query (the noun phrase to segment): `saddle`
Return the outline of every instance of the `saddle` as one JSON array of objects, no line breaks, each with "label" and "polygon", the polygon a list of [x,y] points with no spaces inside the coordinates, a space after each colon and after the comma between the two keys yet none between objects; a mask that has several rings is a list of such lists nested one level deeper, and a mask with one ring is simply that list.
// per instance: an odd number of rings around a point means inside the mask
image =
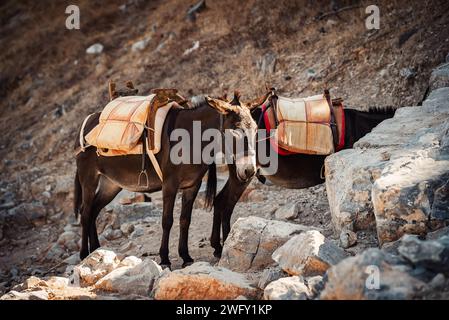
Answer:
[{"label": "saddle", "polygon": [[341,99],[336,99],[332,101],[327,90],[324,94],[301,98],[289,98],[277,96],[273,90],[262,105],[266,127],[276,129],[275,141],[281,154],[284,155],[295,153],[324,155],[328,155],[340,149],[344,146],[344,116],[343,107]]},{"label": "saddle", "polygon": [[162,180],[162,176],[160,170],[154,157],[161,149],[161,138],[163,126],[167,115],[171,108],[181,108],[187,102],[183,97],[178,94],[176,89],[154,89],[149,96],[120,96],[116,98],[112,97],[110,102],[104,108],[100,115],[99,124],[90,131],[85,137],[87,143],[96,147],[99,155],[104,156],[120,156],[134,154],[142,154],[144,158],[142,171],[144,171],[145,163],[145,154],[148,154],[152,163]]}]

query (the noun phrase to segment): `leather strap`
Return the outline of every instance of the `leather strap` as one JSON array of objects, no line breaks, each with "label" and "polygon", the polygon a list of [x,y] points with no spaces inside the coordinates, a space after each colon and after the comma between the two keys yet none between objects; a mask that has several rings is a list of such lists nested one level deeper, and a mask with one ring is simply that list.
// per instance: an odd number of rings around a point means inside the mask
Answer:
[{"label": "leather strap", "polygon": [[146,149],[147,153],[154,168],[157,174],[161,181],[161,182],[163,181],[163,177],[161,169],[157,160],[152,150],[149,149],[147,144]]}]

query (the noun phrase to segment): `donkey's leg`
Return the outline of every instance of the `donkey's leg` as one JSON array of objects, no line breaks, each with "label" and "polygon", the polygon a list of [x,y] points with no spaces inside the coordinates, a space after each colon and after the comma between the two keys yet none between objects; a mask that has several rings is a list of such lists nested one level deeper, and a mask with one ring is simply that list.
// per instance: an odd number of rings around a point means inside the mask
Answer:
[{"label": "donkey's leg", "polygon": [[236,204],[245,190],[251,181],[241,182],[233,172],[231,169],[230,172],[227,187],[222,194],[220,191],[219,198],[217,195],[216,204],[218,208],[222,208],[221,213],[221,219],[223,238],[223,244],[227,238],[230,231],[230,222],[233,211]]},{"label": "donkey's leg", "polygon": [[173,224],[173,210],[176,197],[177,187],[163,187],[163,208],[162,223],[163,233],[161,242],[161,246],[159,252],[161,260],[161,266],[170,268],[171,264],[169,257],[169,237],[171,228]]},{"label": "donkey's leg", "polygon": [[92,206],[95,196],[95,192],[98,184],[99,176],[92,171],[90,172],[85,172],[79,175],[80,181],[82,188],[82,210],[81,215],[82,237],[82,242],[80,252],[80,259],[82,260],[89,255],[88,241],[91,219]]},{"label": "donkey's leg", "polygon": [[192,210],[194,201],[198,193],[199,189],[201,185],[201,181],[194,186],[187,189],[183,190],[182,199],[182,206],[180,218],[180,232],[179,241],[178,252],[180,256],[183,260],[183,267],[184,267],[193,263],[193,259],[190,257],[188,249],[188,235],[191,218]]},{"label": "donkey's leg", "polygon": [[115,197],[122,189],[107,178],[103,176],[100,177],[99,187],[94,199],[91,211],[91,216],[89,232],[89,241],[90,253],[97,249],[100,245],[96,228],[96,220],[101,210],[115,198]]},{"label": "donkey's leg", "polygon": [[210,239],[210,243],[214,251],[213,255],[220,259],[222,251],[222,247],[220,238],[222,210],[224,209],[223,203],[226,203],[226,196],[229,191],[227,191],[229,188],[229,178],[222,190],[219,192],[214,201],[214,205],[213,222],[212,231]]}]

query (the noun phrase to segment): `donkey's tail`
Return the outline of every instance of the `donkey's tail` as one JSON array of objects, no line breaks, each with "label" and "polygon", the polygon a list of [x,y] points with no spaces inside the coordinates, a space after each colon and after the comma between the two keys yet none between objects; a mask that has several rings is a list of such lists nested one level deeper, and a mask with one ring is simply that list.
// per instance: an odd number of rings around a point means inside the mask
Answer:
[{"label": "donkey's tail", "polygon": [[208,177],[206,189],[205,206],[206,209],[211,209],[214,203],[216,193],[217,185],[216,165],[217,164],[213,163],[209,165],[208,173]]},{"label": "donkey's tail", "polygon": [[75,175],[74,186],[74,211],[76,220],[77,220],[81,210],[82,196],[82,191],[81,184],[79,179],[78,170],[77,170]]}]

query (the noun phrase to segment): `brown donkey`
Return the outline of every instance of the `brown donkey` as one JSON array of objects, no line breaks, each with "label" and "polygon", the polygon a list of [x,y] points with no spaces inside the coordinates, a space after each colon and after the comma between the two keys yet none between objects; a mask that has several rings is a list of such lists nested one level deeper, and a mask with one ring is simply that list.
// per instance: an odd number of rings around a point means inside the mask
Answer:
[{"label": "brown donkey", "polygon": [[[141,166],[142,155],[132,155],[108,157],[98,156],[95,147],[90,147],[76,156],[75,198],[74,203],[75,214],[81,214],[82,236],[82,243],[80,253],[81,260],[100,246],[96,229],[96,220],[99,213],[122,189],[138,192],[153,192],[162,190],[163,196],[163,209],[162,224],[163,232],[160,250],[161,265],[170,267],[169,252],[169,236],[173,221],[173,211],[177,190],[182,190],[182,206],[180,220],[180,233],[178,251],[184,266],[193,262],[188,250],[188,234],[193,204],[198,192],[204,176],[208,170],[206,201],[210,206],[215,198],[216,182],[216,168],[215,163],[193,162],[174,164],[171,158],[171,151],[177,143],[170,140],[171,133],[176,129],[182,129],[192,137],[194,129],[194,122],[200,121],[201,129],[201,138],[207,129],[218,129],[221,133],[229,131],[235,140],[240,139],[242,135],[235,133],[240,129],[250,133],[256,135],[257,126],[246,107],[234,106],[216,99],[201,97],[194,104],[193,108],[187,109],[171,109],[168,114],[163,128],[161,142],[161,151],[155,155],[163,174],[163,183],[158,177],[153,167],[146,168],[149,179],[149,186],[139,186],[137,182]],[[231,158],[236,162],[230,165],[236,178],[243,183],[247,183],[255,173],[255,153],[250,144],[245,144],[244,152],[236,153],[234,147],[231,152]],[[84,133],[87,133],[98,124],[100,113],[96,113],[89,118],[85,126]],[[209,142],[200,141],[201,154]],[[190,139],[190,150],[193,150],[195,142]],[[78,138],[74,149],[80,148]],[[228,189],[227,193],[232,193],[232,189]],[[189,155],[191,159],[197,155]]]}]

